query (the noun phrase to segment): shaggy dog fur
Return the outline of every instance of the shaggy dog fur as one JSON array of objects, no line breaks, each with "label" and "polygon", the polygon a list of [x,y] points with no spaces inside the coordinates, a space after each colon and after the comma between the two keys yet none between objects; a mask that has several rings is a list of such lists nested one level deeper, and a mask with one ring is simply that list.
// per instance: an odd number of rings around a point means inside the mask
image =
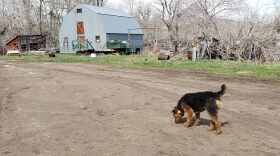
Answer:
[{"label": "shaggy dog fur", "polygon": [[192,120],[192,116],[194,112],[195,114],[195,121],[194,125],[198,126],[201,122],[200,117],[200,113],[206,110],[210,116],[210,125],[207,130],[211,131],[215,129],[216,126],[215,134],[219,134],[222,132],[221,127],[221,123],[218,118],[218,111],[221,105],[221,97],[225,92],[227,88],[226,85],[223,84],[220,91],[216,92],[209,92],[211,91],[192,93],[188,93],[181,97],[174,109],[172,111],[173,115],[175,119],[175,123],[180,123],[182,118],[184,115],[184,113],[187,113],[187,120],[184,126],[187,127],[191,126]]}]

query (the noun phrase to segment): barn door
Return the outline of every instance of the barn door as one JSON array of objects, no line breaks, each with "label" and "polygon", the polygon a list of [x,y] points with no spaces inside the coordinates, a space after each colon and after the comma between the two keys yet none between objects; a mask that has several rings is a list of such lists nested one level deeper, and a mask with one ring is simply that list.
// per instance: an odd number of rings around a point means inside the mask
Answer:
[{"label": "barn door", "polygon": [[77,40],[73,41],[72,42],[72,47],[74,51],[79,51],[88,50],[88,45],[85,38],[84,23],[83,21],[78,21],[76,27],[77,25]]},{"label": "barn door", "polygon": [[84,22],[80,21],[81,22],[77,22],[77,40],[79,40],[81,44],[85,44],[85,40],[84,29]]}]

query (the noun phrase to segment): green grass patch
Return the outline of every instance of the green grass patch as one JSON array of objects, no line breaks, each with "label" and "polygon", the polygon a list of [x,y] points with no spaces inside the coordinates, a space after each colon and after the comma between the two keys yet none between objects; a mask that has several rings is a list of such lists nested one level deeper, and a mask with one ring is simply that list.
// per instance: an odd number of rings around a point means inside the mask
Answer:
[{"label": "green grass patch", "polygon": [[22,55],[21,57],[15,56],[0,56],[0,60],[23,60],[45,62],[55,62],[78,63],[92,63],[96,64],[109,65],[114,67],[137,68],[157,69],[180,70],[199,72],[215,74],[234,77],[251,77],[263,79],[280,80],[280,62],[275,63],[267,65],[261,64],[240,62],[236,61],[207,60],[190,61],[184,60],[167,60],[163,61],[157,60],[157,55],[137,55],[115,56],[108,55],[98,56],[94,58],[87,56],[69,55],[61,54],[57,54],[55,58],[49,58],[48,55]]}]

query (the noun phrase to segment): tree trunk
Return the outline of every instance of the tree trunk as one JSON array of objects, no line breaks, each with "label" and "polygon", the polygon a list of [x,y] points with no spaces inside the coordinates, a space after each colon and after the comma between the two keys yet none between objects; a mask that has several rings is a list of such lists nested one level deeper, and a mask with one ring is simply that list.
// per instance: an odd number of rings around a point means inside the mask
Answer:
[{"label": "tree trunk", "polygon": [[39,13],[39,27],[40,35],[42,35],[42,6],[43,0],[40,0]]},{"label": "tree trunk", "polygon": [[103,0],[100,0],[100,6],[103,7]]},{"label": "tree trunk", "polygon": [[[175,40],[174,39],[175,53],[177,53],[178,52],[178,38],[179,38],[179,33],[178,32],[180,32],[178,31],[178,25],[175,27]],[[178,23],[177,23],[178,24]]]},{"label": "tree trunk", "polygon": [[24,5],[24,14],[27,26],[27,33],[26,31],[23,33],[32,34],[33,30],[33,23],[31,17],[31,1],[29,0],[22,0],[22,1]]}]

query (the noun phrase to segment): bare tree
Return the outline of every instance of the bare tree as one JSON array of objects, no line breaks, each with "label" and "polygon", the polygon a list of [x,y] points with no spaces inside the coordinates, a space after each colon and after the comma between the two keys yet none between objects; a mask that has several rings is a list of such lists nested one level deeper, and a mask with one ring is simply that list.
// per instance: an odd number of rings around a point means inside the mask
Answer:
[{"label": "bare tree", "polygon": [[97,6],[103,7],[103,0],[80,0],[75,2],[77,3],[75,4],[80,3],[89,4]]},{"label": "bare tree", "polygon": [[27,31],[29,34],[33,34],[32,33],[34,27],[31,13],[32,7],[32,5],[31,0],[22,0],[24,12],[24,15],[26,23],[25,23],[27,27]]},{"label": "bare tree", "polygon": [[135,14],[135,15],[138,19],[142,28],[147,28],[149,25],[150,20],[151,22],[152,13],[153,9],[150,3],[146,3],[141,1],[137,4],[137,10]]},{"label": "bare tree", "polygon": [[[233,54],[241,60],[262,61],[274,61],[278,60],[274,52],[279,51],[280,39],[280,21],[279,6],[280,8],[279,0],[274,0],[275,8],[274,15],[266,13],[270,20],[266,18],[256,10],[252,11],[247,14],[243,11],[244,0],[158,0],[145,3],[141,0],[126,0],[121,1],[123,9],[136,17],[143,29],[144,35],[144,41],[145,45],[152,45],[158,37],[174,46],[177,53],[179,44],[188,42],[202,33],[215,37],[220,38],[223,44],[220,48],[225,48],[229,55]],[[82,3],[100,6],[106,5],[107,0],[13,0],[0,0],[0,43],[2,47],[5,43],[16,35],[31,34],[42,34],[48,36],[48,43],[55,45],[58,43],[58,32],[64,15],[73,9],[77,4]],[[161,36],[160,38],[155,30],[147,28],[154,28],[159,27]],[[121,4],[116,4],[115,7],[121,6]],[[169,34],[166,36],[166,31]]]},{"label": "bare tree", "polygon": [[6,13],[6,1],[5,0],[1,0],[2,8],[1,6],[2,11],[1,9],[2,16],[2,20],[5,19]]},{"label": "bare tree", "polygon": [[194,16],[195,16],[195,20],[200,20],[198,21],[197,21],[204,31],[205,34],[208,34],[209,31],[212,31],[210,29],[214,28],[214,30],[218,36],[219,39],[223,40],[223,38],[219,27],[218,20],[222,18],[226,13],[226,12],[233,11],[239,11],[242,7],[244,0],[197,0],[193,0],[192,8],[193,7],[195,8],[199,11],[194,13],[193,15],[192,12],[188,12]]},{"label": "bare tree", "polygon": [[[235,31],[236,33],[232,35],[234,39],[233,42],[229,42],[225,45],[229,54],[236,60],[248,61],[263,62],[274,62],[280,60],[279,55],[279,48],[276,44],[280,42],[278,30],[278,19],[276,15],[274,20],[267,20],[266,16],[269,14],[265,14],[259,9],[254,9],[250,12],[241,20],[236,21],[238,24],[237,28]],[[270,18],[272,16],[270,13]],[[233,27],[233,25],[230,26]]]},{"label": "bare tree", "polygon": [[41,36],[42,34],[42,9],[44,0],[39,0],[39,29]]},{"label": "bare tree", "polygon": [[6,17],[6,4],[5,0],[0,1],[2,2],[1,5],[2,5],[1,9],[1,13],[2,15],[0,19],[0,20],[4,22],[2,23],[1,21],[0,26],[0,35],[4,35],[4,34],[7,30],[7,25],[5,25]]},{"label": "bare tree", "polygon": [[155,50],[157,41],[158,39],[158,27],[162,24],[160,20],[158,20],[151,3],[150,2],[146,2],[140,1],[136,4],[136,7],[134,15],[138,21],[143,31],[144,35],[144,46],[150,50]]},{"label": "bare tree", "polygon": [[125,2],[121,4],[123,9],[128,11],[129,14],[134,15],[134,10],[136,6],[135,0],[126,0],[122,1]]},{"label": "bare tree", "polygon": [[7,26],[6,26],[2,29],[0,29],[0,35],[4,35],[7,30]]},{"label": "bare tree", "polygon": [[99,6],[103,7],[103,0],[97,0],[97,6]]},{"label": "bare tree", "polygon": [[168,30],[171,43],[175,46],[175,54],[178,50],[179,38],[179,22],[184,12],[183,11],[184,4],[183,1],[179,0],[158,0],[156,6],[155,5],[156,9],[161,13],[160,17],[163,22],[167,28]]}]

